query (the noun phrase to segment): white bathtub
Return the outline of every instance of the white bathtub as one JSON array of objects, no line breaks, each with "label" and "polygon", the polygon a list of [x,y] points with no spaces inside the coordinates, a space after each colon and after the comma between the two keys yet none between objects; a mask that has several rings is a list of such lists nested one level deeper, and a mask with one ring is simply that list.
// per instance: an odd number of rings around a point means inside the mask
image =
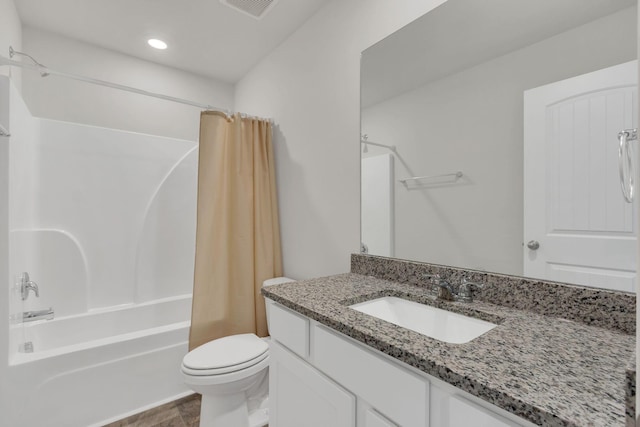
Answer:
[{"label": "white bathtub", "polygon": [[16,427],[74,427],[99,426],[143,410],[189,394],[189,389],[183,384],[179,369],[182,357],[187,353],[191,294],[134,305],[114,308],[59,318],[49,321],[40,321],[24,324],[24,340],[33,342],[34,353],[16,353],[10,362],[9,379],[12,386],[12,414],[5,420],[0,420],[0,425]]}]

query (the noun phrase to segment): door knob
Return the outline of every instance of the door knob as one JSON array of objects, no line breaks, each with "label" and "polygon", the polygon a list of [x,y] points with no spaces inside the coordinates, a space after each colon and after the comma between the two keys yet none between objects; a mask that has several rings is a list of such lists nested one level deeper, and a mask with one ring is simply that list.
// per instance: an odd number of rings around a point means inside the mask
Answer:
[{"label": "door knob", "polygon": [[532,240],[527,243],[527,247],[532,250],[536,250],[539,249],[540,245],[538,241],[534,240]]}]

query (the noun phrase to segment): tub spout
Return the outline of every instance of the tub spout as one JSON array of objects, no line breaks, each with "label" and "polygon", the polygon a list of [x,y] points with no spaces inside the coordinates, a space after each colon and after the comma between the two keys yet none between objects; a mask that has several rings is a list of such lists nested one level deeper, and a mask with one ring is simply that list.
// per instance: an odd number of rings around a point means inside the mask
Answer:
[{"label": "tub spout", "polygon": [[54,311],[51,307],[45,310],[31,311],[23,312],[23,322],[31,322],[41,320],[50,320],[54,319]]}]

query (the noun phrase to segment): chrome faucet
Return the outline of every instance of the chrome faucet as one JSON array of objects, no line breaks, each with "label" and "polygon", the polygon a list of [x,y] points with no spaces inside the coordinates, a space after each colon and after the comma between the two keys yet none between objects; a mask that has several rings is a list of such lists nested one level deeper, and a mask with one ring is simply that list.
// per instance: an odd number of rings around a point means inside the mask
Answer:
[{"label": "chrome faucet", "polygon": [[445,280],[441,278],[440,274],[423,274],[423,277],[430,279],[430,281],[438,287],[438,294],[437,298],[441,300],[448,301],[455,301],[455,293],[453,288],[451,284]]},{"label": "chrome faucet", "polygon": [[20,283],[21,296],[23,301],[27,299],[29,295],[30,290],[34,292],[37,298],[39,295],[39,290],[38,286],[35,282],[31,281],[27,272],[23,272],[21,276]]},{"label": "chrome faucet", "polygon": [[466,278],[467,277],[463,278],[460,286],[458,295],[460,300],[464,302],[473,302],[473,294],[472,289],[477,288],[481,289],[485,286],[482,284],[470,281]]},{"label": "chrome faucet", "polygon": [[23,322],[31,322],[41,320],[50,320],[54,319],[54,311],[51,307],[45,310],[31,311],[23,312]]}]

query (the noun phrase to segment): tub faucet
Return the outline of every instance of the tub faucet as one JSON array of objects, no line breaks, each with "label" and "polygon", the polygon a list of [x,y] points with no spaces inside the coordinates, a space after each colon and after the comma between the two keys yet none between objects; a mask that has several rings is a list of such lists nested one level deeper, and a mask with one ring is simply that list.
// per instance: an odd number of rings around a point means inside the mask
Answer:
[{"label": "tub faucet", "polygon": [[31,322],[41,320],[50,320],[54,319],[54,311],[51,307],[45,310],[31,311],[23,312],[23,322]]},{"label": "tub faucet", "polygon": [[437,298],[441,300],[448,301],[455,301],[455,293],[451,284],[445,280],[441,278],[440,274],[423,274],[423,277],[430,279],[430,281],[438,287],[438,294]]},{"label": "tub faucet", "polygon": [[27,299],[29,295],[30,290],[34,292],[37,298],[39,295],[39,290],[38,286],[35,282],[31,281],[27,272],[23,272],[20,280],[21,296],[23,301]]}]

